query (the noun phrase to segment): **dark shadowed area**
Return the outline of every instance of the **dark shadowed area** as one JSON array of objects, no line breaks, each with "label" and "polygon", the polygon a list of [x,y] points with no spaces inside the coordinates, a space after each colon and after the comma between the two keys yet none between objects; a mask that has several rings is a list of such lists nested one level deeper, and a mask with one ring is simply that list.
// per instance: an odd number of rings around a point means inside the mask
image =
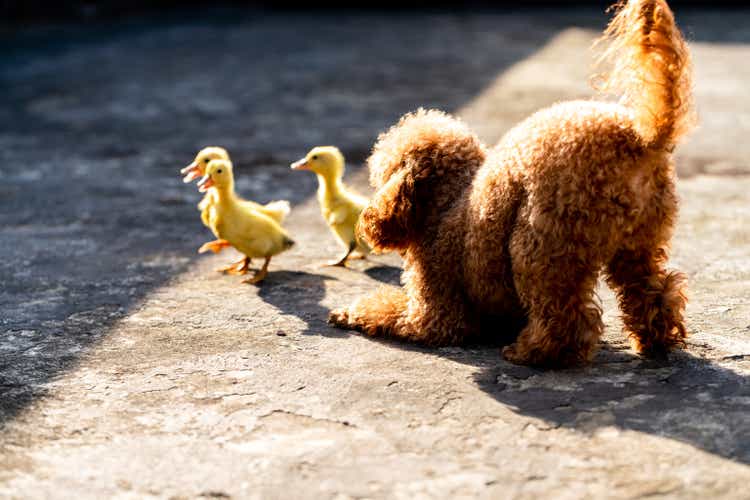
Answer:
[{"label": "dark shadowed area", "polygon": [[[341,144],[352,167],[360,166],[377,134],[406,111],[422,106],[456,109],[486,86],[498,72],[533,52],[563,25],[555,21],[528,29],[533,19],[496,16],[466,19],[448,14],[429,14],[422,31],[411,30],[419,14],[402,17],[348,15],[333,21],[322,15],[272,14],[241,10],[231,15],[197,11],[193,20],[165,25],[146,19],[127,26],[96,27],[78,34],[77,28],[60,28],[63,45],[32,40],[35,34],[19,34],[19,47],[3,56],[0,73],[5,91],[0,116],[4,183],[0,215],[3,219],[0,271],[4,285],[0,299],[8,348],[3,351],[3,411],[12,414],[32,397],[38,385],[66,368],[151,290],[187,269],[207,235],[193,208],[199,197],[194,189],[183,185],[176,174],[205,145],[220,144],[228,149],[239,168],[238,189],[260,202],[283,197],[297,203],[314,192],[315,178],[290,172],[287,165],[316,143]],[[494,20],[508,25],[506,30],[496,30]],[[513,46],[512,50],[495,51],[497,46]],[[453,75],[464,75],[457,86]],[[477,34],[466,38],[466,28]]]}]

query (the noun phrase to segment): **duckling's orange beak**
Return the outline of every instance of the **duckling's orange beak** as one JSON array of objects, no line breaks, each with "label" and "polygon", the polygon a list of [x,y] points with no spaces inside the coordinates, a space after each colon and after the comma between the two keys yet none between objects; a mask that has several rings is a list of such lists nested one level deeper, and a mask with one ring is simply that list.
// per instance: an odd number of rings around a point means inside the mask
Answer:
[{"label": "duckling's orange beak", "polygon": [[183,182],[187,183],[197,178],[201,175],[200,169],[196,161],[187,166],[181,169],[180,173],[184,175]]},{"label": "duckling's orange beak", "polygon": [[310,168],[305,157],[291,164],[291,169],[296,170],[310,170]]},{"label": "duckling's orange beak", "polygon": [[204,175],[199,181],[197,184],[198,188],[199,188],[199,192],[205,192],[214,185],[214,182],[212,178],[208,175]]}]

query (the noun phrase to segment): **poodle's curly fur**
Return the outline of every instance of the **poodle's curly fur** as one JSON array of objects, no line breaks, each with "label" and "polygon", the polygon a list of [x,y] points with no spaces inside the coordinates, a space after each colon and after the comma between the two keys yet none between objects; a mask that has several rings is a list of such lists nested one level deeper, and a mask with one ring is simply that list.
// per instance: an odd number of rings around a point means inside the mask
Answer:
[{"label": "poodle's curly fur", "polygon": [[615,64],[601,88],[621,92],[621,102],[578,101],[558,104],[533,115],[510,131],[495,148],[487,150],[463,123],[441,112],[420,110],[406,116],[379,139],[368,161],[371,181],[377,192],[359,220],[359,230],[377,251],[399,250],[404,259],[403,288],[384,287],[329,315],[331,323],[377,336],[401,338],[430,345],[456,345],[481,335],[502,335],[497,320],[525,324],[514,343],[504,348],[503,356],[511,362],[559,367],[579,364],[590,359],[603,329],[601,310],[593,289],[602,270],[618,297],[626,329],[641,354],[662,356],[671,348],[684,345],[685,276],[665,269],[668,248],[678,208],[671,150],[691,124],[689,52],[664,0],[633,0],[620,6],[604,37],[611,43],[603,58]]}]

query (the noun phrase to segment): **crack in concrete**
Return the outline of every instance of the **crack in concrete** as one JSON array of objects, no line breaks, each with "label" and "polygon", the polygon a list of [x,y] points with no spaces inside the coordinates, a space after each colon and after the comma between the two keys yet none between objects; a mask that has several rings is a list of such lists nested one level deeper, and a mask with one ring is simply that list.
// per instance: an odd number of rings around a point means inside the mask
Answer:
[{"label": "crack in concrete", "polygon": [[326,417],[317,417],[312,415],[281,409],[275,409],[258,417],[258,421],[273,417],[273,416],[278,414],[304,418],[319,422],[322,422],[339,425],[346,427],[357,428],[357,425],[354,424],[347,420],[339,420]]},{"label": "crack in concrete", "polygon": [[450,403],[457,400],[463,399],[459,396],[453,396],[455,397],[450,397],[445,400],[441,405],[436,412],[436,414],[441,414]]},{"label": "crack in concrete", "polygon": [[178,389],[178,386],[171,386],[167,388],[155,389],[151,389],[142,391],[138,391],[137,394],[143,394],[159,392],[167,392],[176,389]]}]

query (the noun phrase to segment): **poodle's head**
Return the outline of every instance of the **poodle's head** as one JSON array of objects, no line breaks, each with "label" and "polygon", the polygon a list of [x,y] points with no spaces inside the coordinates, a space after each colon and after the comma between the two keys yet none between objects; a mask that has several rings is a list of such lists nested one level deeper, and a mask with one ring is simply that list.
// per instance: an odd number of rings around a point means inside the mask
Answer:
[{"label": "poodle's head", "polygon": [[480,140],[460,121],[440,111],[420,109],[414,113],[407,114],[394,126],[380,136],[368,161],[371,185],[378,190],[360,218],[358,229],[375,251],[399,250],[405,248],[421,232],[424,213],[442,202],[436,197],[435,186],[451,182],[444,177],[472,175],[485,159],[486,151]]}]

